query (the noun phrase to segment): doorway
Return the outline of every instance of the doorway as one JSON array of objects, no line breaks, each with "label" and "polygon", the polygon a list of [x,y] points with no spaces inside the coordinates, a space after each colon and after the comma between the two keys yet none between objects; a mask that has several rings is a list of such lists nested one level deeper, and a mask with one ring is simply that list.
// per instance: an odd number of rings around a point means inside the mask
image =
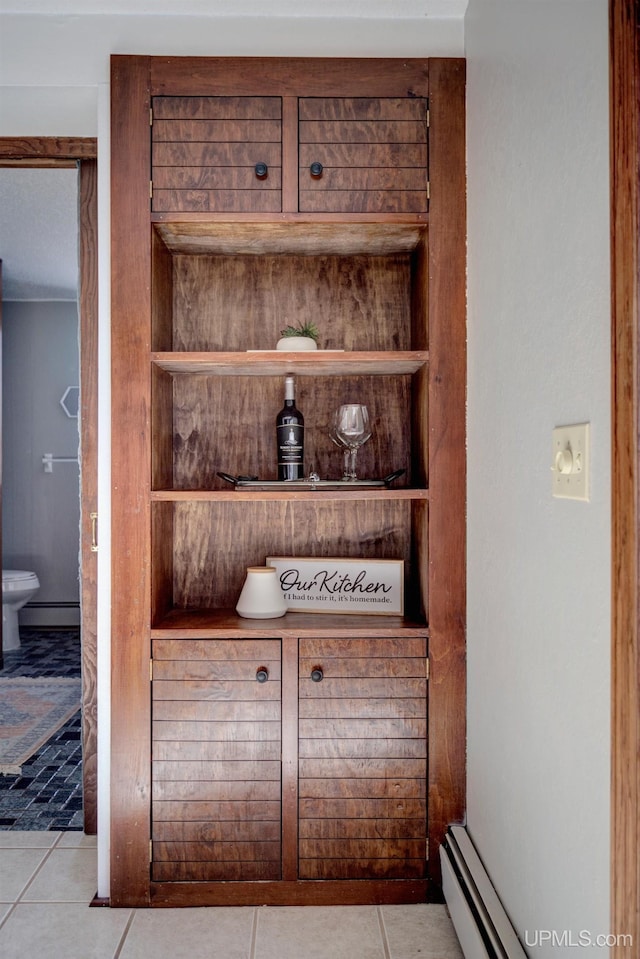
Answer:
[{"label": "doorway", "polygon": [[96,679],[96,565],[95,542],[97,474],[97,186],[96,139],[0,138],[0,167],[31,167],[40,168],[71,167],[77,170],[78,206],[78,315],[80,376],[78,406],[80,422],[79,438],[80,462],[80,595],[82,706],[83,802],[83,827],[86,834],[95,834],[97,830]]}]

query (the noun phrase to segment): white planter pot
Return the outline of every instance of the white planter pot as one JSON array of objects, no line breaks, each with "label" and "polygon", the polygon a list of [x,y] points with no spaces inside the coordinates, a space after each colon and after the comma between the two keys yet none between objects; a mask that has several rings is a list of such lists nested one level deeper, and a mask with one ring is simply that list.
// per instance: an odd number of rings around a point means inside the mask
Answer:
[{"label": "white planter pot", "polygon": [[317,349],[317,343],[313,338],[301,336],[292,336],[290,337],[283,337],[279,339],[276,345],[276,350],[289,351],[305,351]]}]

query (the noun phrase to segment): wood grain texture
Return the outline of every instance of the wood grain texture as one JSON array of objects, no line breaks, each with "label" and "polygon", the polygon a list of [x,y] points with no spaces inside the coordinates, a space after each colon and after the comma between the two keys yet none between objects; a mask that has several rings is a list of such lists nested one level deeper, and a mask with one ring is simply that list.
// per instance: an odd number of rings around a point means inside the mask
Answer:
[{"label": "wood grain texture", "polygon": [[[178,377],[174,379],[173,434],[173,488],[178,490],[201,489],[229,489],[229,484],[217,474],[221,471],[234,475],[253,475],[263,480],[277,480],[276,415],[283,405],[284,382],[282,377],[239,377],[231,381],[224,377]],[[330,439],[330,429],[334,412],[343,402],[361,402],[367,406],[373,435],[358,452],[358,470],[361,478],[381,478],[398,469],[406,471],[394,484],[398,489],[411,484],[411,436],[406,424],[411,401],[411,382],[408,376],[344,377],[296,382],[296,404],[305,417],[304,463],[306,476],[313,469],[324,479],[342,479],[343,453]]]},{"label": "wood grain texture", "polygon": [[265,256],[176,257],[174,272],[174,349],[182,351],[218,351],[273,350],[283,328],[303,318],[313,320],[319,327],[322,348],[369,351],[393,351],[410,349],[409,257],[401,255],[378,257],[325,257]]},{"label": "wood grain texture", "polygon": [[[298,844],[299,876],[305,879],[423,878],[426,870],[426,746],[427,694],[424,639],[383,639],[333,640],[303,637],[300,641],[299,692],[301,708],[307,701],[342,704],[337,717],[330,709],[299,721],[299,804],[300,828],[305,831]],[[304,827],[307,820],[315,823],[330,820],[337,829],[350,820],[367,820],[373,825],[369,833],[357,830],[337,838],[326,835],[310,837]],[[380,835],[375,828],[376,820],[393,818],[419,822],[423,830],[417,837],[413,826],[405,834],[396,829],[392,835]],[[395,704],[406,698],[422,704],[418,718],[394,714]],[[368,706],[371,700],[386,701],[387,717],[371,719]],[[321,669],[321,682],[312,681],[312,670]]]},{"label": "wood grain texture", "polygon": [[271,637],[276,633],[281,636],[319,636],[335,638],[346,633],[354,637],[394,637],[401,633],[407,636],[424,636],[429,634],[424,619],[408,616],[385,616],[361,614],[333,614],[329,617],[317,613],[295,612],[287,613],[275,624],[273,620],[258,620],[248,621],[229,608],[199,608],[195,609],[173,609],[152,627],[152,635],[158,639],[176,639],[207,638],[213,635],[230,638]]},{"label": "wood grain texture", "polygon": [[[115,381],[114,417],[123,429],[115,448],[114,585],[121,587],[114,624],[114,705],[113,812],[115,904],[275,903],[415,901],[430,894],[426,868],[427,799],[433,811],[431,873],[437,879],[437,842],[464,805],[464,410],[464,70],[461,61],[435,61],[427,90],[427,61],[114,57],[114,193],[121,184],[114,251]],[[428,238],[425,213],[295,213],[293,190],[302,161],[291,138],[284,137],[282,189],[288,205],[283,213],[149,213],[149,95],[281,96],[289,128],[296,97],[431,98],[430,169],[432,196]],[[282,316],[283,324],[304,315],[322,319],[338,347],[369,353],[437,350],[435,367],[428,372],[424,355],[410,372],[381,371],[375,376],[343,369],[307,384],[306,411],[317,427],[349,383],[360,392],[370,384],[372,406],[393,399],[384,419],[394,437],[367,443],[379,466],[401,449],[410,470],[434,482],[436,522],[428,524],[427,501],[383,490],[378,496],[244,498],[242,493],[200,486],[202,471],[245,469],[215,462],[239,446],[221,411],[240,417],[255,459],[267,463],[267,411],[277,391],[268,379],[239,373],[233,360],[223,376],[219,354],[271,348]],[[277,622],[243,621],[232,612],[248,565],[261,565],[267,555],[365,556],[405,560],[410,618],[330,617],[288,613]],[[220,660],[176,651],[177,661],[190,663],[154,680],[154,838],[161,856],[148,880],[150,711],[148,702],[149,598],[155,640],[208,641],[282,640],[282,763],[273,750],[272,714],[255,712],[258,703],[271,710],[280,696],[237,674],[238,656],[221,672]],[[436,626],[430,654],[436,681],[429,713],[429,770],[426,757],[427,684],[425,656],[391,655],[395,670],[354,655],[354,675],[334,675],[318,684],[305,680],[295,697],[298,639],[425,639],[426,577]],[[206,843],[225,844],[208,825],[230,823],[235,844],[269,843],[283,814],[282,873],[269,873],[276,860],[206,859]],[[337,841],[316,824],[378,821],[385,824],[382,837],[352,832],[353,856],[318,856],[319,843]],[[312,825],[300,882],[296,810]],[[151,338],[151,297],[170,297],[177,331],[168,345],[167,305],[159,304]],[[172,256],[157,255],[159,278],[151,294],[150,231]],[[149,491],[167,477],[167,435],[172,436],[173,489]],[[220,118],[190,115],[190,148],[202,129]],[[187,171],[179,185],[209,191],[209,183]],[[152,471],[149,434],[151,415],[154,432],[163,436]],[[125,346],[124,331],[130,317],[144,317]],[[285,787],[281,802],[269,797],[282,772]],[[409,440],[407,411],[416,401],[419,408]],[[334,666],[344,674],[349,656],[341,647]],[[270,823],[264,834],[244,831],[245,824]],[[159,562],[151,577],[148,568],[151,542]],[[184,350],[193,355],[185,362],[164,356]],[[219,384],[231,376],[238,398]],[[296,795],[299,776],[305,781],[306,796]],[[370,119],[353,121],[370,135]],[[416,676],[402,663],[415,658]],[[304,735],[298,744],[298,709]],[[333,115],[312,122],[336,122]]]},{"label": "wood grain texture", "polygon": [[[174,253],[224,255],[277,255],[342,256],[371,255],[376,256],[412,252],[421,240],[425,227],[412,216],[402,215],[390,216],[383,222],[376,221],[375,215],[359,216],[357,222],[349,222],[346,217],[324,219],[290,214],[275,222],[272,217],[261,220],[255,215],[249,219],[240,215],[215,218],[193,214],[169,220],[159,215],[155,217],[154,229],[162,238],[168,249]],[[297,199],[297,179],[294,192]]]},{"label": "wood grain texture", "polygon": [[[281,183],[282,145],[282,111],[280,97],[161,97],[153,99],[152,151],[153,211],[238,211],[279,212],[282,208]],[[256,163],[266,163],[268,170],[264,175],[256,175]]]},{"label": "wood grain texture", "polygon": [[112,61],[111,251],[112,281],[111,301],[112,389],[112,595],[117,598],[112,607],[112,645],[111,734],[111,905],[145,906],[149,901],[150,773],[149,610],[150,541],[148,499],[150,468],[150,373],[148,361],[151,310],[150,293],[151,264],[149,218],[149,61],[144,57]]},{"label": "wood grain texture", "polygon": [[432,187],[429,214],[429,307],[430,392],[429,401],[429,607],[431,672],[429,706],[430,753],[429,758],[429,787],[430,877],[440,884],[438,849],[448,824],[463,822],[465,810],[466,726],[465,634],[466,614],[466,446],[465,441],[466,351],[466,243],[465,130],[465,65],[463,60],[430,60],[430,119],[429,164]]},{"label": "wood grain texture", "polygon": [[[211,699],[244,707],[248,701],[254,705],[281,706],[281,645],[280,640],[228,641],[213,640],[182,642],[153,642],[153,723],[152,879],[182,881],[278,879],[281,875],[281,715],[272,720],[247,721],[240,712],[211,720],[206,706]],[[212,823],[230,821],[223,840],[211,837],[166,838],[175,823],[179,829],[185,821]],[[175,719],[157,718],[154,707],[168,701],[173,702]],[[256,682],[258,668],[268,669],[267,683]],[[181,717],[180,708],[186,700],[188,713]],[[196,688],[195,699],[189,693]],[[259,826],[267,822],[264,832]]]},{"label": "wood grain texture", "polygon": [[[234,608],[240,593],[248,566],[263,565],[267,556],[330,556],[404,559],[408,584],[414,581],[410,552],[410,501],[376,501],[273,502],[185,503],[174,503],[174,551],[173,606],[185,608]],[[219,550],[220,542],[227,544],[224,553]]]},{"label": "wood grain texture", "polygon": [[95,160],[97,156],[97,138],[73,137],[1,137],[0,142],[0,160],[13,161],[22,159],[30,160],[47,165],[58,160],[68,159],[74,165],[81,160]]},{"label": "wood grain texture", "polygon": [[[406,212],[417,213],[427,210],[427,144],[426,99],[312,98],[300,100],[299,141],[300,145],[299,190],[299,210],[305,212]],[[313,173],[313,163],[321,163],[321,175]]]},{"label": "wood grain texture", "polygon": [[282,758],[282,776],[283,880],[289,881],[298,879],[299,775],[298,721],[299,698],[298,694],[299,646],[298,639],[292,635],[283,638],[283,693],[282,697],[283,719]]},{"label": "wood grain texture", "polygon": [[428,354],[423,351],[406,350],[386,352],[382,350],[361,350],[349,351],[321,349],[301,352],[275,350],[236,352],[155,352],[151,354],[151,362],[158,368],[177,375],[191,374],[225,376],[284,376],[288,373],[301,376],[311,376],[315,379],[328,376],[389,375],[411,374],[422,370],[428,362]]},{"label": "wood grain texture", "polygon": [[612,512],[613,602],[612,606],[611,875],[611,933],[628,935],[630,939],[617,942],[610,954],[617,959],[633,959],[640,941],[640,726],[639,569],[640,486],[638,437],[640,392],[639,387],[640,307],[638,280],[640,261],[639,237],[640,223],[640,107],[640,51],[638,33],[640,6],[636,0],[612,0],[610,7],[610,55],[612,314],[612,367],[613,433],[612,466],[613,496]]},{"label": "wood grain texture", "polygon": [[431,888],[426,880],[354,880],[345,879],[337,881],[318,881],[312,880],[241,883],[191,882],[155,882],[151,884],[151,905],[158,907],[191,907],[201,905],[336,905],[354,905],[420,903],[428,901],[442,902],[441,894]]},{"label": "wood grain texture", "polygon": [[343,96],[346,92],[355,97],[418,97],[427,95],[428,60],[413,58],[343,58],[213,57],[158,57],[150,59],[153,95],[172,96],[191,95],[196,91],[214,90],[220,96]]}]

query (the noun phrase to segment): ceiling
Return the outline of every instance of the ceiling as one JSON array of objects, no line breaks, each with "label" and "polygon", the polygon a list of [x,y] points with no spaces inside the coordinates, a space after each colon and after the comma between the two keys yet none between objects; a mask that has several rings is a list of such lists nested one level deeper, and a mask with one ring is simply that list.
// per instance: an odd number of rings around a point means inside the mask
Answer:
[{"label": "ceiling", "polygon": [[[73,169],[48,169],[0,168],[0,257],[2,261],[2,294],[4,300],[73,300],[77,299],[78,245],[77,202],[77,171]],[[94,15],[255,16],[265,16],[265,0],[2,0],[1,16],[13,14],[67,16]],[[272,0],[268,7],[268,17],[319,17],[380,19],[463,18],[468,0],[312,0]]]}]

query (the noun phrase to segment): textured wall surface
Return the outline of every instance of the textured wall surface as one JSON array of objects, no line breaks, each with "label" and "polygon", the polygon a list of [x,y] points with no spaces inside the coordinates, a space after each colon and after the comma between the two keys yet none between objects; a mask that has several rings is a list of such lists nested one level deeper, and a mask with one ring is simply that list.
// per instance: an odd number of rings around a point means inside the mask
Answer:
[{"label": "textured wall surface", "polygon": [[[465,24],[468,65],[468,165],[469,169],[468,620],[468,828],[521,938],[527,935],[530,955],[570,955],[576,951],[561,939],[562,931],[608,933],[609,877],[610,459],[608,120],[608,49],[606,1],[555,3],[471,0]],[[552,428],[587,420],[592,428],[592,490],[590,503],[551,498]],[[535,939],[539,930],[558,931],[554,948]]]}]

